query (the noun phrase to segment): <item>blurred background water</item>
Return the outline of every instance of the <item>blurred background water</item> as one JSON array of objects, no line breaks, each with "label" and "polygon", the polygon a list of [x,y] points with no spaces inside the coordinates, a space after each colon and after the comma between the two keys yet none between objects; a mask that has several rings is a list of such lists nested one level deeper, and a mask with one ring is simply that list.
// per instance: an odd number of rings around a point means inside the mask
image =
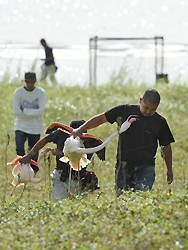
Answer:
[{"label": "blurred background water", "polygon": [[[139,45],[137,41],[137,45],[130,43],[121,42],[121,44],[117,42],[112,45],[103,44],[103,46],[99,47],[97,65],[97,83],[101,84],[108,81],[109,79],[118,74],[120,70],[124,72],[124,76],[132,79],[135,83],[140,84],[141,82],[152,83],[155,81],[154,60],[154,45],[152,44]],[[40,59],[44,58],[44,52],[42,48],[27,44],[5,44],[0,46],[0,76],[2,79],[7,71],[13,80],[15,78],[22,79],[25,71],[35,70],[39,79],[40,76],[40,67],[43,63]],[[64,47],[56,46],[54,43],[54,53],[58,67],[58,70],[56,75],[59,82],[65,84],[78,84],[83,85],[88,84],[89,78],[89,49],[88,45],[75,45]],[[165,48],[164,73],[168,73],[170,82],[174,82],[177,79],[184,83],[188,81],[188,46],[185,44],[167,44]]]},{"label": "blurred background water", "polygon": [[[83,85],[88,84],[89,78],[89,38],[94,36],[111,37],[145,37],[164,36],[165,43],[164,56],[164,73],[168,73],[170,82],[176,81],[177,78],[183,82],[187,82],[188,76],[188,16],[186,10],[188,5],[186,1],[172,0],[160,0],[156,1],[152,0],[102,0],[98,1],[86,0],[48,0],[44,1],[40,0],[5,0],[0,0],[0,8],[1,22],[0,31],[1,35],[0,40],[0,78],[5,78],[5,74],[8,72],[12,79],[22,79],[25,71],[31,70],[35,70],[39,78],[40,73],[41,58],[44,58],[44,52],[39,43],[40,39],[43,37],[47,40],[48,44],[54,48],[55,59],[58,66],[57,77],[58,81],[64,84],[79,84]],[[97,83],[99,84],[107,81],[121,70],[136,83],[145,82],[151,83],[155,81],[154,66],[154,47],[153,42],[144,42],[119,41],[108,43],[100,42],[98,54],[97,79]]]}]

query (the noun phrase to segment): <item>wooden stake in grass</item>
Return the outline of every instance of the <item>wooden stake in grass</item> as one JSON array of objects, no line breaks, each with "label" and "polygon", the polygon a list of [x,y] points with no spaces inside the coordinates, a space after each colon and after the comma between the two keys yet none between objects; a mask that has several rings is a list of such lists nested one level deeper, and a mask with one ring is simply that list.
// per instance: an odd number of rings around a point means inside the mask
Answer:
[{"label": "wooden stake in grass", "polygon": [[5,181],[4,190],[3,194],[4,193],[3,197],[3,201],[5,201],[6,194],[8,181],[8,177],[7,164],[7,153],[10,140],[10,136],[7,132],[7,141],[4,152],[5,169]]}]

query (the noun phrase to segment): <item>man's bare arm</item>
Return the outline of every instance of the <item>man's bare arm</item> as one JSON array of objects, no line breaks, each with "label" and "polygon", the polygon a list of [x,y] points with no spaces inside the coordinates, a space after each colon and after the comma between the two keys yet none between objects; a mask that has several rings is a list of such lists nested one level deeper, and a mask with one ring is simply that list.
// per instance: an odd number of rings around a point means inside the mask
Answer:
[{"label": "man's bare arm", "polygon": [[87,121],[82,125],[78,128],[73,130],[72,135],[75,137],[79,136],[80,137],[81,137],[83,132],[90,129],[100,126],[102,124],[107,122],[107,121],[106,117],[104,113],[97,115],[93,117]]},{"label": "man's bare arm", "polygon": [[45,137],[41,139],[33,146],[33,147],[28,153],[27,155],[23,156],[22,160],[21,158],[21,163],[29,163],[32,157],[41,149],[49,142],[45,139]]},{"label": "man's bare arm", "polygon": [[166,164],[167,170],[167,180],[168,184],[171,184],[173,181],[173,176],[172,161],[172,149],[170,144],[168,145],[163,147],[164,159]]}]

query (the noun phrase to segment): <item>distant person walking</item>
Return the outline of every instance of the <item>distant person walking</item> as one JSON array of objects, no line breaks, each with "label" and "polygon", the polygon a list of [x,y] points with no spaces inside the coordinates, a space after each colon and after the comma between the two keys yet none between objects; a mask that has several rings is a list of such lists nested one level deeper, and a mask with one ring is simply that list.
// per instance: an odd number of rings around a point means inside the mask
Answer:
[{"label": "distant person walking", "polygon": [[[16,89],[13,96],[13,111],[16,117],[14,125],[16,150],[17,155],[25,156],[25,143],[28,139],[28,145],[29,151],[40,138],[40,134],[43,133],[43,126],[42,117],[45,110],[46,100],[46,95],[44,89],[39,87],[35,86],[36,80],[36,74],[32,72],[26,72],[25,75],[25,85]],[[39,155],[37,154],[33,156],[33,160],[37,161]],[[36,167],[32,167],[37,171]]]},{"label": "distant person walking", "polygon": [[47,45],[47,43],[45,39],[41,39],[40,42],[43,47],[44,47],[45,53],[45,59],[41,59],[44,60],[44,64],[42,64],[41,69],[41,78],[40,80],[42,81],[46,79],[49,74],[50,81],[51,79],[52,84],[57,84],[57,80],[56,79],[55,74],[57,70],[57,67],[54,60],[53,49]]}]

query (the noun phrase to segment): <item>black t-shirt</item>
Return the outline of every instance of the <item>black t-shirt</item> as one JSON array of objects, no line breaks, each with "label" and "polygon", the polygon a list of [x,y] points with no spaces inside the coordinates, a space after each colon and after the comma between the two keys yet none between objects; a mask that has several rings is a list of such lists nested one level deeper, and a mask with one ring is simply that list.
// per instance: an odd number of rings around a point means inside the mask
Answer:
[{"label": "black t-shirt", "polygon": [[[121,134],[120,134],[119,138],[117,154],[117,161],[125,161],[129,163],[138,164],[155,164],[155,157],[158,145],[165,146],[175,141],[165,118],[160,115],[156,112],[154,115],[147,117],[143,115],[140,111],[140,105],[120,105],[115,107],[110,110],[106,111],[105,114],[107,121],[112,124],[112,123],[117,122],[119,126],[131,115],[137,115],[138,119],[136,122],[132,123],[129,129]],[[121,149],[119,150],[119,144]],[[121,152],[120,154],[119,156],[119,151]]]},{"label": "black t-shirt", "polygon": [[[53,53],[52,48],[48,47],[46,47],[45,50],[46,59],[50,57],[54,58],[53,57]],[[52,60],[45,60],[45,65],[49,65],[54,64],[54,59],[50,59]]]}]

